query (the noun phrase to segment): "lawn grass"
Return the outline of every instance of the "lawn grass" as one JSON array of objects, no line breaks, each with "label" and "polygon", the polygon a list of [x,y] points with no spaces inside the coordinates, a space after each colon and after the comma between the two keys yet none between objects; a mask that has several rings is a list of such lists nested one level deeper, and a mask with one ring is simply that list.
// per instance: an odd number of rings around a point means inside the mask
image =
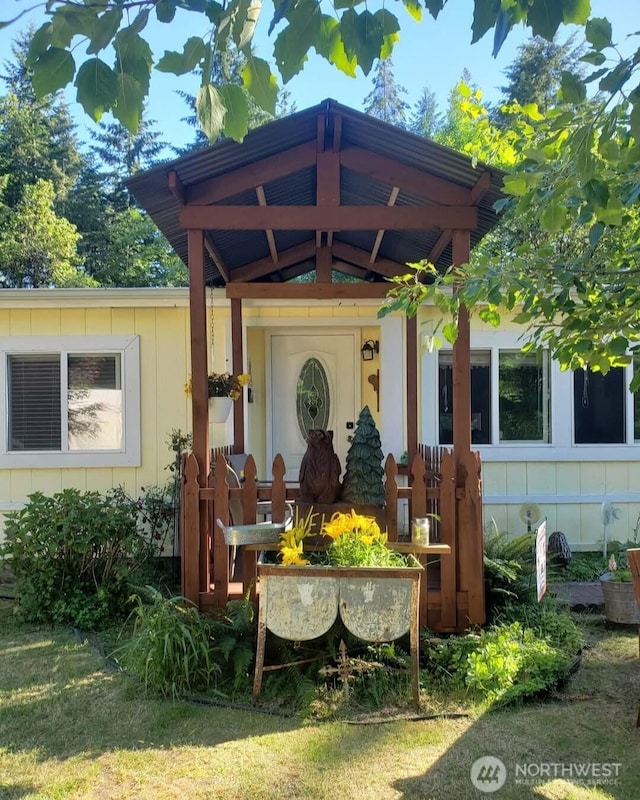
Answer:
[{"label": "lawn grass", "polygon": [[[637,800],[640,796],[639,733],[635,727],[640,687],[637,633],[633,631],[607,631],[599,619],[586,628],[592,646],[586,651],[581,668],[561,692],[548,702],[485,714],[473,707],[468,719],[397,720],[383,724],[355,725],[345,721],[321,723],[223,707],[145,698],[134,679],[108,667],[93,647],[78,641],[70,631],[14,625],[8,603],[0,604],[0,796],[1,800],[154,799],[206,800],[380,799],[461,800],[490,796],[512,800],[532,798]],[[617,785],[584,788],[556,778],[528,788],[514,783],[515,764],[610,762],[621,763]],[[503,759],[509,774],[504,787],[491,796],[479,793],[468,778],[473,761],[487,754]],[[425,695],[424,712],[443,707]]]}]

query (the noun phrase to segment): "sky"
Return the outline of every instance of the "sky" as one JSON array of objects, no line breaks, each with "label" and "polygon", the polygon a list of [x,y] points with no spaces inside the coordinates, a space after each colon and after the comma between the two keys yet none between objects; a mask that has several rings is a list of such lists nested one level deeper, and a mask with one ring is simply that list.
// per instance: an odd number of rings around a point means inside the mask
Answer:
[{"label": "sky", "polygon": [[[500,96],[500,87],[507,83],[503,73],[516,56],[519,46],[530,38],[530,30],[520,27],[511,32],[496,59],[491,56],[493,31],[489,31],[480,42],[470,45],[474,0],[450,0],[435,22],[426,11],[418,24],[406,13],[401,2],[388,6],[400,20],[401,34],[393,54],[394,74],[397,83],[406,88],[405,100],[413,107],[425,87],[434,92],[441,110],[445,110],[449,93],[466,68],[487,102],[496,102]],[[372,90],[372,73],[365,77],[359,69],[355,79],[342,74],[312,52],[304,70],[285,86],[299,110],[315,105],[328,97],[346,105],[360,110],[367,94]],[[181,146],[193,139],[193,130],[180,119],[188,113],[185,103],[176,93],[179,89],[195,95],[198,83],[194,76],[172,76],[153,71],[152,76],[148,118],[156,121],[163,138],[176,146]],[[154,17],[142,34],[149,41],[156,61],[167,50],[180,50],[187,37],[204,34],[201,14],[179,11],[170,25],[157,23]],[[640,2],[636,0],[591,0],[592,16],[605,16],[612,22],[615,39],[627,53],[631,46],[625,39],[627,35],[640,30]],[[38,27],[46,19],[42,9],[37,7],[17,23],[0,31],[0,62],[9,58],[12,39],[31,22]],[[265,0],[255,39],[255,54],[270,60],[274,42],[266,34],[273,8],[271,0]],[[40,0],[0,0],[0,19],[7,19],[24,9],[38,5]],[[88,138],[87,129],[94,125],[74,101],[75,91],[71,86],[67,91],[67,99],[80,126],[80,137]],[[565,40],[573,29],[562,27],[559,39]],[[372,11],[384,4],[383,0],[368,5]],[[104,121],[110,121],[111,117],[105,114]]]}]

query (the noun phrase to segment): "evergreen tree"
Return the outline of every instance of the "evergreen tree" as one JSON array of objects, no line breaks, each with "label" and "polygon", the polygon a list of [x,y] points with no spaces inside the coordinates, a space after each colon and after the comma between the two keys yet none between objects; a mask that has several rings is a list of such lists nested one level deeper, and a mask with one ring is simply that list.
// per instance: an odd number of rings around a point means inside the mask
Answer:
[{"label": "evergreen tree", "polygon": [[62,287],[96,285],[81,269],[76,247],[79,236],[75,227],[64,218],[56,215],[54,208],[54,189],[50,182],[41,179],[24,188],[23,196],[11,210],[6,206],[0,208],[0,283],[1,287],[32,288],[55,286]]},{"label": "evergreen tree", "polygon": [[388,58],[384,60],[379,60],[376,67],[373,78],[373,89],[364,100],[364,111],[372,116],[401,128],[406,128],[406,115],[409,105],[402,99],[402,95],[406,95],[406,89],[395,82],[392,59]]},{"label": "evergreen tree", "polygon": [[433,138],[441,123],[441,119],[437,109],[437,102],[435,93],[425,86],[415,106],[408,126],[408,130],[425,138]]},{"label": "evergreen tree", "polygon": [[465,69],[460,79],[450,92],[448,104],[442,123],[434,133],[434,140],[459,152],[465,152],[465,147],[476,140],[477,134],[477,125],[475,120],[471,119],[464,109],[465,104],[473,103],[479,106],[482,95],[478,88],[473,84],[470,73]]},{"label": "evergreen tree", "polygon": [[556,102],[563,70],[578,74],[582,73],[579,60],[581,54],[579,49],[573,48],[572,39],[560,45],[537,37],[520,46],[513,62],[505,69],[504,73],[508,81],[501,89],[503,103],[519,102],[522,106],[534,102],[543,113],[554,106]]},{"label": "evergreen tree", "polygon": [[3,201],[11,207],[18,203],[26,186],[35,184],[39,179],[50,181],[55,190],[56,209],[60,212],[82,166],[82,158],[78,144],[75,126],[63,97],[60,93],[37,99],[33,90],[26,64],[31,31],[18,36],[12,46],[12,60],[4,63],[5,74],[1,78],[7,89],[5,96],[0,99],[0,175],[8,175],[3,194]]},{"label": "evergreen tree", "polygon": [[341,499],[345,502],[383,506],[385,502],[383,458],[380,436],[368,406],[365,406],[360,413],[353,438],[347,454]]}]

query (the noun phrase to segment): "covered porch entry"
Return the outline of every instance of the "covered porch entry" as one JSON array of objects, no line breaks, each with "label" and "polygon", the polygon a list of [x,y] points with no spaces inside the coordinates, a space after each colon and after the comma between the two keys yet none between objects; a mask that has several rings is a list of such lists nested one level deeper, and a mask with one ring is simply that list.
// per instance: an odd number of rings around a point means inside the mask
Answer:
[{"label": "covered porch entry", "polygon": [[[471,249],[497,220],[492,204],[500,197],[499,175],[461,155],[329,100],[317,106],[253,130],[241,144],[225,141],[133,178],[128,185],[189,267],[193,432],[193,452],[187,460],[182,551],[183,593],[204,609],[222,605],[236,592],[245,590],[255,573],[256,552],[244,554],[244,586],[230,585],[227,548],[213,520],[219,517],[228,525],[230,497],[242,503],[244,522],[255,521],[258,499],[270,500],[274,519],[283,518],[286,501],[295,500],[296,442],[286,438],[298,425],[280,399],[294,395],[272,393],[264,425],[271,426],[271,442],[266,444],[268,486],[257,483],[256,459],[247,459],[243,487],[229,488],[223,460],[212,458],[208,413],[207,374],[212,368],[208,343],[207,286],[223,289],[230,307],[230,372],[247,372],[247,337],[255,307],[297,304],[312,309],[323,303],[340,310],[334,326],[328,325],[308,348],[296,348],[291,331],[278,332],[277,321],[268,325],[269,356],[286,365],[286,382],[298,381],[301,367],[314,358],[327,366],[326,341],[350,328],[357,330],[362,306],[381,303],[390,287],[389,279],[408,272],[406,264],[426,259],[441,267],[467,263]],[[419,335],[415,318],[393,317],[379,323],[377,378],[383,448],[387,450],[387,528],[390,541],[398,538],[398,502],[408,503],[412,517],[429,510],[439,514],[441,541],[449,549],[442,557],[440,587],[423,587],[420,622],[438,630],[453,630],[485,622],[482,549],[480,462],[471,449],[469,320],[462,311],[454,350],[453,451],[433,452],[419,443]],[[236,454],[251,452],[252,434],[246,402],[234,402],[232,443],[223,449]],[[389,453],[391,423],[399,421],[409,467],[398,469],[397,441]],[[333,424],[341,438],[348,429],[341,396],[335,403]],[[335,386],[347,385],[345,360],[325,369]],[[314,326],[311,312],[297,331],[300,341]],[[354,356],[360,366],[362,343],[354,332]],[[399,485],[398,472],[403,472],[409,486]],[[354,387],[355,413],[361,398]],[[287,449],[288,465],[277,449]]]}]

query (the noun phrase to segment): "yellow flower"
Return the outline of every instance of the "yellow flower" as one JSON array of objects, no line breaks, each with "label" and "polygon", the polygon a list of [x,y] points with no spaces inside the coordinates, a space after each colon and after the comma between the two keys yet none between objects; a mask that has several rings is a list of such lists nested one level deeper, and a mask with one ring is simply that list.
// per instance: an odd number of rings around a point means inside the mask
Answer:
[{"label": "yellow flower", "polygon": [[244,386],[249,384],[251,380],[251,375],[246,373],[241,373],[238,377],[237,379],[241,386]]},{"label": "yellow flower", "polygon": [[309,561],[303,556],[303,543],[301,542],[296,546],[292,547],[286,546],[281,546],[280,551],[283,566],[292,565],[308,565]]}]

